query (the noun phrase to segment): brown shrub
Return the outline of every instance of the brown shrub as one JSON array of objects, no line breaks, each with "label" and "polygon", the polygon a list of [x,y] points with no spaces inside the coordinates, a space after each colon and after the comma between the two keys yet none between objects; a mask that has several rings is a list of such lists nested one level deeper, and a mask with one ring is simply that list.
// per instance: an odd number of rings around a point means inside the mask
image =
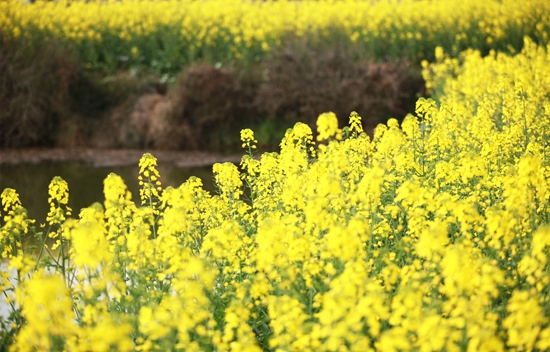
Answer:
[{"label": "brown shrub", "polygon": [[[0,148],[38,147],[42,146],[53,147],[132,148],[154,147],[176,149],[165,136],[159,137],[158,123],[161,119],[148,118],[154,122],[154,133],[147,131],[147,135],[139,136],[138,144],[131,138],[122,138],[123,133],[135,129],[127,134],[135,133],[136,126],[144,127],[136,120],[143,120],[143,114],[148,114],[148,108],[138,104],[139,97],[145,94],[153,94],[166,88],[151,77],[141,77],[122,71],[112,76],[106,77],[100,73],[85,72],[79,68],[79,64],[70,51],[54,41],[28,44],[23,40],[18,41],[10,40],[0,32]],[[160,104],[156,110],[152,109],[156,116],[162,115]]]},{"label": "brown shrub", "polygon": [[173,132],[175,131],[170,120],[172,113],[172,103],[167,97],[157,93],[151,93],[140,96],[133,104],[131,111],[127,112],[123,109],[113,114],[113,121],[116,126],[117,135],[113,138],[117,140],[119,146],[123,146],[129,148],[178,149],[177,141],[179,136]]},{"label": "brown shrub", "polygon": [[82,86],[74,92],[73,104],[83,103],[80,107],[76,106],[72,109],[78,117],[73,120],[74,129],[78,130],[79,141],[89,148],[140,148],[177,149],[178,145],[173,143],[171,124],[168,120],[171,115],[171,101],[158,91],[164,91],[164,87],[153,78],[148,76],[142,77],[126,72],[119,72],[108,80],[103,79],[99,76],[88,75],[82,82]]},{"label": "brown shrub", "polygon": [[205,64],[199,64],[189,68],[180,75],[172,94],[172,98],[174,110],[172,121],[175,134],[180,136],[179,145],[181,149],[219,149],[228,145],[228,140],[235,140],[230,136],[233,123],[244,118],[252,118],[250,109],[252,98],[242,87],[236,74]]},{"label": "brown shrub", "polygon": [[36,43],[32,49],[23,43],[10,40],[0,32],[0,147],[24,147],[29,146],[52,145],[56,137],[57,120],[66,114],[69,89],[72,80],[77,74],[78,66],[68,51],[61,48],[52,42]]},{"label": "brown shrub", "polygon": [[341,120],[342,126],[348,123],[348,116],[351,111],[357,111],[363,118],[365,129],[369,133],[379,123],[390,117],[402,118],[411,111],[418,95],[424,93],[424,84],[419,73],[414,71],[406,62],[391,62],[377,63],[359,58],[349,46],[317,45],[305,42],[292,42],[262,62],[252,66],[245,67],[234,65],[224,71],[204,63],[194,66],[183,72],[171,94],[173,110],[170,133],[178,141],[171,144],[181,149],[235,149],[239,144],[239,129],[251,127],[257,131],[263,149],[276,149],[285,129],[300,121],[308,123],[313,129],[319,113],[334,111]]},{"label": "brown shrub", "polygon": [[44,43],[29,51],[24,46],[0,37],[0,147],[49,146],[111,148],[130,148],[232,150],[240,148],[239,131],[243,128],[254,128],[263,150],[276,148],[286,129],[298,121],[306,122],[314,128],[317,115],[327,111],[334,111],[341,120],[341,125],[346,125],[350,111],[357,111],[363,118],[366,131],[391,116],[400,118],[413,109],[417,95],[423,93],[423,82],[419,74],[405,62],[374,63],[363,58],[350,46],[331,43],[291,41],[263,61],[243,67],[236,63],[222,69],[200,63],[184,70],[166,96],[154,77],[120,72],[110,77],[82,72],[69,53],[52,43]]},{"label": "brown shrub", "polygon": [[377,63],[358,58],[353,47],[342,45],[325,46],[312,44],[304,41],[295,41],[286,45],[266,60],[267,79],[260,88],[255,101],[258,111],[272,118],[283,118],[290,121],[303,121],[314,127],[319,114],[329,111],[335,112],[339,118],[341,125],[347,124],[350,111],[356,111],[362,116],[366,130],[391,117],[402,118],[409,112],[419,94],[424,93],[424,83],[419,74],[414,72],[406,61]]}]

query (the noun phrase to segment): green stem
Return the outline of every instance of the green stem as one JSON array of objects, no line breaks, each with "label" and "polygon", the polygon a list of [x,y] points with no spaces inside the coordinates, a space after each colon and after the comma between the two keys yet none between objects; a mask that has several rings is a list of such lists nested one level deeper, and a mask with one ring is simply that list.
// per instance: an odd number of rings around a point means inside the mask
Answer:
[{"label": "green stem", "polygon": [[37,262],[36,261],[35,271],[38,267],[38,263],[39,263],[43,253],[45,247],[45,243],[49,233],[50,233],[51,225],[49,225],[46,233],[43,237],[40,251],[38,255]]}]

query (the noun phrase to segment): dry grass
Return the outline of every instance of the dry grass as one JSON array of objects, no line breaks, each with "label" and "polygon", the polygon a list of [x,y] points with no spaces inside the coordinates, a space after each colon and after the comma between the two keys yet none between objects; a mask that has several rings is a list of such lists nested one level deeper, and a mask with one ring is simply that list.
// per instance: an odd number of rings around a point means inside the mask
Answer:
[{"label": "dry grass", "polygon": [[366,127],[373,127],[390,117],[403,118],[418,96],[424,93],[423,81],[419,74],[414,72],[406,61],[377,63],[358,58],[351,47],[345,46],[319,47],[306,42],[292,42],[267,60],[268,79],[261,87],[256,98],[256,104],[260,111],[272,118],[282,117],[287,120],[308,122],[312,127],[320,113],[334,111],[340,119],[341,124],[346,124],[350,111],[356,111],[362,116]]},{"label": "dry grass", "polygon": [[235,151],[239,146],[239,130],[249,127],[259,131],[260,143],[264,149],[275,149],[284,131],[298,121],[309,123],[313,129],[318,114],[333,110],[341,120],[341,125],[346,124],[350,111],[357,111],[362,117],[367,131],[390,117],[402,118],[411,111],[416,97],[424,93],[424,85],[419,73],[404,61],[376,63],[362,58],[354,49],[343,45],[313,44],[309,42],[290,41],[266,59],[251,66],[241,66],[237,63],[220,69],[203,63],[194,65],[182,71],[175,84],[169,87],[158,84],[154,77],[142,77],[123,72],[111,77],[85,74],[68,52],[46,43],[30,52],[25,52],[17,44],[0,37],[0,121],[0,147],[9,148],[46,146],[65,147],[118,148],[149,148],[169,150],[190,150]]},{"label": "dry grass", "polygon": [[55,143],[57,129],[60,119],[66,116],[69,97],[69,89],[72,80],[77,74],[78,66],[68,53],[57,45],[52,43],[43,43],[31,50],[26,46],[10,41],[0,33],[0,107],[0,129],[1,133],[0,147],[22,147],[51,145]]}]

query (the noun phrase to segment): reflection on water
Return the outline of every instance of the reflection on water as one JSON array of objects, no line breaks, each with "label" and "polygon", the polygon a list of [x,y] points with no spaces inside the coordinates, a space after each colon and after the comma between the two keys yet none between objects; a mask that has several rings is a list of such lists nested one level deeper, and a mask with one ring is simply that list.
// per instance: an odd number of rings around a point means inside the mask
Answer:
[{"label": "reflection on water", "polygon": [[[77,217],[80,209],[88,206],[95,202],[104,202],[103,190],[103,181],[109,173],[114,172],[122,177],[132,194],[135,202],[139,202],[139,188],[137,179],[139,170],[138,166],[130,167],[110,167],[100,168],[73,162],[66,162],[62,163],[51,163],[34,165],[30,164],[18,165],[0,165],[0,192],[9,187],[17,190],[23,205],[28,211],[29,218],[35,218],[39,224],[45,222],[48,210],[48,185],[54,176],[60,176],[69,184],[69,204],[73,211],[73,217]],[[158,169],[160,174],[163,187],[170,186],[178,187],[191,176],[196,176],[202,179],[204,189],[214,192],[211,167],[201,168],[176,168],[159,165]]]}]

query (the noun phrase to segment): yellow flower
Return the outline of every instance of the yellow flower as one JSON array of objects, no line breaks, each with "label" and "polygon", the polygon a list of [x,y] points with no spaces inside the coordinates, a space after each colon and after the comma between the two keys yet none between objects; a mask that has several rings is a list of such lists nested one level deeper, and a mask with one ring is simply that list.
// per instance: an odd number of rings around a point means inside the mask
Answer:
[{"label": "yellow flower", "polygon": [[339,140],[341,139],[341,130],[338,129],[338,120],[336,116],[333,112],[327,112],[329,113],[324,113],[319,116],[317,120],[317,130],[318,132],[317,141],[323,141],[332,138]]},{"label": "yellow flower", "polygon": [[156,208],[159,204],[160,195],[162,190],[159,172],[157,170],[157,159],[149,153],[145,153],[140,160],[139,165],[139,174],[138,178],[140,187],[140,196],[142,205],[146,205],[158,212]]},{"label": "yellow flower", "polygon": [[254,139],[254,132],[250,129],[242,129],[240,133],[241,141],[243,142],[242,146],[243,148],[247,148],[256,149],[255,145],[258,141]]},{"label": "yellow flower", "polygon": [[61,225],[66,218],[66,216],[70,216],[72,209],[68,206],[69,198],[69,191],[67,182],[60,177],[56,175],[52,180],[49,186],[48,192],[49,194],[48,201],[50,205],[50,211],[48,212],[47,219],[48,224],[53,225]]},{"label": "yellow flower", "polygon": [[12,188],[5,188],[0,196],[3,210],[3,215],[1,210],[0,213],[0,241],[1,258],[7,258],[13,255],[19,255],[24,249],[21,245],[25,235],[29,232],[29,225],[33,224],[34,220],[27,218],[27,213],[26,209],[22,207],[18,193]]},{"label": "yellow flower", "polygon": [[241,186],[242,188],[242,182],[237,167],[233,164],[228,162],[226,163],[218,163],[213,165],[213,169],[214,177],[216,183],[220,191],[220,195],[225,199],[238,199],[242,193]]},{"label": "yellow flower", "polygon": [[364,132],[363,131],[361,120],[361,116],[359,116],[357,112],[353,111],[350,115],[349,120],[350,130],[352,133],[356,133],[358,135]]},{"label": "yellow flower", "polygon": [[16,289],[17,302],[23,307],[21,312],[26,320],[26,324],[22,328],[15,339],[14,350],[27,350],[31,348],[40,350],[63,349],[63,340],[72,335],[76,327],[73,322],[74,315],[72,309],[72,303],[69,292],[63,279],[56,275],[52,276],[48,275],[41,271],[35,273],[33,278],[28,280],[20,287]]}]

